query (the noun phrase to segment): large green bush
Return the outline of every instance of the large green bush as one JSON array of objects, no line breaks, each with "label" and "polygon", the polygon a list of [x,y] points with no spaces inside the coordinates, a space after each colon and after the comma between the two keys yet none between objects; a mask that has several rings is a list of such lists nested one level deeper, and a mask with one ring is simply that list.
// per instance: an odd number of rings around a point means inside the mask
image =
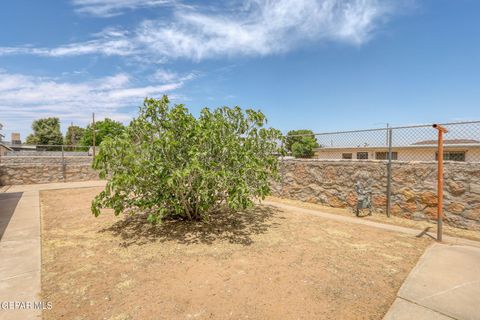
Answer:
[{"label": "large green bush", "polygon": [[127,210],[134,212],[147,212],[149,221],[154,223],[170,217],[192,220],[207,219],[221,210],[228,209],[234,211],[252,206],[255,198],[262,198],[270,193],[269,181],[277,176],[280,131],[270,128],[265,128],[266,118],[261,112],[248,109],[244,111],[238,107],[232,108],[225,107],[214,110],[203,109],[197,119],[182,105],[176,105],[170,108],[168,99],[165,95],[161,100],[146,99],[139,115],[121,135],[105,138],[93,166],[100,171],[100,176],[108,178],[107,187],[92,201],[92,212],[98,216],[101,208],[113,208],[116,215]]}]

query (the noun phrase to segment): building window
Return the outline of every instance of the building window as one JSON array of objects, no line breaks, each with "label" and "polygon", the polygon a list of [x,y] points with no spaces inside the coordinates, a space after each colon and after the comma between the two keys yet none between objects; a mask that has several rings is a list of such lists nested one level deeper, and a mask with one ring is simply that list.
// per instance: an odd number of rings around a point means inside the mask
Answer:
[{"label": "building window", "polygon": [[352,153],[342,153],[342,159],[352,159],[353,157],[352,158]]},{"label": "building window", "polygon": [[[376,152],[375,155],[376,160],[387,160],[388,158],[388,152]],[[392,152],[392,160],[397,160],[398,158],[398,152]]]},{"label": "building window", "polygon": [[[444,152],[444,161],[460,161],[464,162],[466,158],[465,152],[463,151],[448,151]],[[435,155],[435,160],[438,161],[438,152],[436,152]]]},{"label": "building window", "polygon": [[357,159],[368,159],[368,152],[357,152]]}]

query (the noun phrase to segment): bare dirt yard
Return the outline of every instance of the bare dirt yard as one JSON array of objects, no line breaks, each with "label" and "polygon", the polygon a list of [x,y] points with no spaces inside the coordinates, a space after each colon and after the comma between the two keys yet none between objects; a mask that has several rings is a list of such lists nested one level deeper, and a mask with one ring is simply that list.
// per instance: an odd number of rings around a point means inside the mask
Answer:
[{"label": "bare dirt yard", "polygon": [[181,222],[167,222],[159,226],[146,225],[144,217],[115,216],[107,211],[97,219],[90,214],[90,202],[101,188],[47,191],[41,192],[42,232],[42,300],[53,302],[53,309],[43,312],[44,319],[381,319],[393,301],[400,286],[430,241],[358,225],[329,221],[318,217],[284,212],[263,205],[234,217],[222,216],[208,224]]},{"label": "bare dirt yard", "polygon": [[[430,234],[436,235],[436,221],[428,221],[408,219],[396,216],[387,217],[385,213],[373,212],[373,215],[367,216],[363,214],[362,219],[388,224],[402,226],[423,231],[423,230],[428,229]],[[353,217],[355,214],[351,208],[338,208],[328,207],[320,204],[305,202],[297,200],[269,196],[267,200],[303,208],[311,209],[346,216]],[[445,223],[443,226],[443,233],[450,236],[468,239],[478,241],[480,241],[480,232],[477,230],[462,229],[451,226]]]}]

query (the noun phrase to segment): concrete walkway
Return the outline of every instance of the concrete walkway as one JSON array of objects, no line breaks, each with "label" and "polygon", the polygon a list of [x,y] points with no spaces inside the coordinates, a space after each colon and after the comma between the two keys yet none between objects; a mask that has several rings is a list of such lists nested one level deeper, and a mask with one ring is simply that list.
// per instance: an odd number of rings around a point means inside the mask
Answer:
[{"label": "concrete walkway", "polygon": [[466,246],[435,244],[427,249],[398,292],[397,298],[384,318],[386,320],[435,319],[448,319],[469,320],[480,319],[480,249]]},{"label": "concrete walkway", "polygon": [[0,320],[35,319],[41,319],[42,307],[47,307],[48,301],[42,301],[40,296],[41,288],[41,228],[39,191],[42,190],[104,186],[105,181],[89,181],[87,182],[60,183],[29,185],[11,186],[7,189],[7,193],[0,193]]},{"label": "concrete walkway", "polygon": [[[304,208],[273,201],[262,201],[263,204],[270,205],[283,210],[305,214],[313,215],[327,219],[346,223],[350,223],[368,226],[381,229],[388,231],[409,234],[413,236],[419,235],[422,231],[420,230],[394,225],[380,223],[355,217],[344,216],[337,214],[324,212],[317,210]],[[443,242],[449,244],[455,244],[472,246],[480,248],[480,242],[472,240],[443,235]],[[436,234],[427,233],[431,236],[436,237]]]},{"label": "concrete walkway", "polygon": [[[39,297],[40,291],[41,253],[39,191],[28,191],[23,193],[0,194],[0,223],[4,223],[4,232],[0,241],[0,255],[1,259],[0,268],[0,319],[35,319],[41,316],[41,309],[35,308],[32,304],[40,301]],[[26,302],[32,305],[18,305],[22,302]],[[14,210],[13,215],[10,210]]]}]

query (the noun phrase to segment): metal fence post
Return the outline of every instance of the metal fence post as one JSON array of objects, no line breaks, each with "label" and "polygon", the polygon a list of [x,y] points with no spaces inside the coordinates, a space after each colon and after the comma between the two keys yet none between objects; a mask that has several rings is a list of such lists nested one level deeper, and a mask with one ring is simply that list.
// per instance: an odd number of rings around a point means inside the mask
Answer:
[{"label": "metal fence post", "polygon": [[387,204],[386,211],[387,217],[390,217],[391,209],[391,191],[392,169],[392,139],[393,131],[390,127],[387,131],[388,151],[387,176],[387,194],[386,196],[387,200]]},{"label": "metal fence post", "polygon": [[93,132],[92,130],[93,138],[93,159],[95,159],[96,153],[96,126],[95,119],[95,115],[93,112],[92,117],[92,126]]},{"label": "metal fence post", "polygon": [[64,150],[64,146],[62,144],[61,148],[62,154],[62,173],[64,182],[66,182],[66,166]]},{"label": "metal fence post", "polygon": [[281,145],[281,153],[280,176],[281,181],[280,185],[281,189],[280,194],[282,196],[284,196],[284,192],[283,194],[284,188],[284,150],[284,142],[282,138]]}]

